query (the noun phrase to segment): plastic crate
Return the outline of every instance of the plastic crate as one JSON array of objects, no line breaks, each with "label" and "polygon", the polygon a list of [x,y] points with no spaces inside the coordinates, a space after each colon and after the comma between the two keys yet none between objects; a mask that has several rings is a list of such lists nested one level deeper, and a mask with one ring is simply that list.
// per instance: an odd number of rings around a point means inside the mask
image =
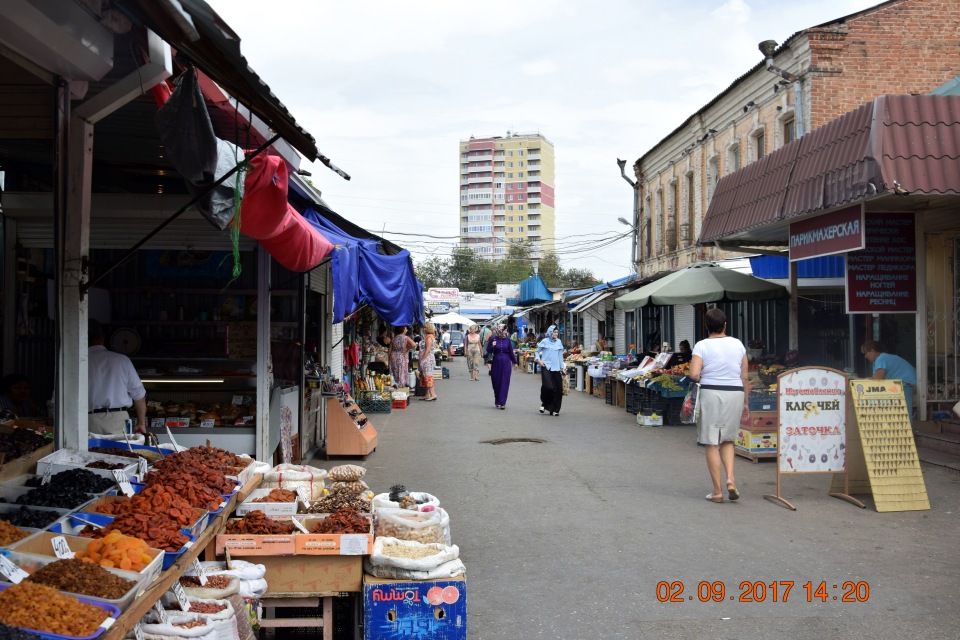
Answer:
[{"label": "plastic crate", "polygon": [[776,411],[778,407],[778,401],[777,394],[769,393],[760,393],[750,392],[748,400],[748,406],[751,411]]},{"label": "plastic crate", "polygon": [[360,410],[365,414],[380,413],[390,413],[392,409],[391,406],[392,401],[383,399],[376,392],[362,392],[357,399],[357,403]]},{"label": "plastic crate", "polygon": [[406,409],[408,405],[408,400],[404,399],[405,400],[392,400],[392,405],[391,405],[393,409]]},{"label": "plastic crate", "polygon": [[678,398],[670,398],[666,400],[663,413],[665,425],[682,425],[680,415],[684,398],[680,397]]}]

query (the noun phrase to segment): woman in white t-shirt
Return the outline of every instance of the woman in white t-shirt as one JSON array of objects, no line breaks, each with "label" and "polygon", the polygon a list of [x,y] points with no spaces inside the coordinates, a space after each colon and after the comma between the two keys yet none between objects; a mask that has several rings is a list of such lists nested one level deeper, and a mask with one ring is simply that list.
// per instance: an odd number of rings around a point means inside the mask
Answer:
[{"label": "woman in white t-shirt", "polygon": [[734,470],[734,446],[742,414],[747,402],[747,391],[748,361],[744,345],[738,340],[725,334],[727,326],[726,314],[717,308],[706,311],[705,320],[708,338],[697,343],[693,349],[689,373],[689,377],[701,384],[699,400],[700,415],[698,427],[698,441],[706,446],[706,460],[713,487],[712,493],[706,495],[706,499],[716,503],[722,503],[724,499],[721,483],[721,465],[726,474],[726,487],[730,501],[739,499],[740,495],[736,486]]}]

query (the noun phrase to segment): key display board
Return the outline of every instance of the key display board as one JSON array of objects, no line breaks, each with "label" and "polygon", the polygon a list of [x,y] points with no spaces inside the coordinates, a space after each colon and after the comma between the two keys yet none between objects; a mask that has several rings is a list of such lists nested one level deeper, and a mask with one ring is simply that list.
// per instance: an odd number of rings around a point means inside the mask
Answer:
[{"label": "key display board", "polygon": [[860,435],[872,495],[878,512],[887,512],[931,509],[916,448],[902,383],[898,380],[866,380],[850,380],[850,390]]},{"label": "key display board", "polygon": [[847,376],[835,370],[818,368],[803,368],[783,374],[778,379],[779,453],[779,471],[784,474],[795,473],[839,473],[845,470],[847,391]]}]

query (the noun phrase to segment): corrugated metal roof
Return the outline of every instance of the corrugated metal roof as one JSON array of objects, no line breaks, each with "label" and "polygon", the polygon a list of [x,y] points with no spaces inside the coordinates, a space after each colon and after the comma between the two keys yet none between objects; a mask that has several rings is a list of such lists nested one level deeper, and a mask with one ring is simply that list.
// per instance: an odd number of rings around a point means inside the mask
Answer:
[{"label": "corrugated metal roof", "polygon": [[[723,239],[752,240],[770,240],[769,229],[773,224],[865,200],[869,196],[901,189],[915,195],[960,194],[960,173],[957,162],[960,157],[960,96],[882,96],[846,114],[719,181],[704,220],[700,238],[701,245]],[[767,227],[767,233],[756,233],[762,227]]]}]

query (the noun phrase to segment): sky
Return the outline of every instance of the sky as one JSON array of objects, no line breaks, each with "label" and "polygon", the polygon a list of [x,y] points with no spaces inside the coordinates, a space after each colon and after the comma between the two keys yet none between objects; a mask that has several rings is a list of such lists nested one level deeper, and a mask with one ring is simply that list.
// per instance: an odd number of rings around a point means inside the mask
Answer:
[{"label": "sky", "polygon": [[[433,256],[448,257],[457,242],[459,211],[459,141],[508,132],[540,132],[555,145],[557,253],[564,268],[588,269],[604,281],[631,274],[629,231],[616,218],[632,219],[633,191],[620,175],[617,158],[627,159],[627,176],[635,161],[762,59],[756,43],[771,38],[781,43],[796,32],[878,4],[878,0],[605,0],[492,0],[479,4],[431,0],[345,2],[328,0],[206,0],[241,39],[241,50],[251,66],[317,142],[318,150],[353,177],[347,182],[319,163],[303,163],[329,206],[347,219],[410,250],[415,263]],[[619,235],[627,236],[612,245],[602,241]]]}]

